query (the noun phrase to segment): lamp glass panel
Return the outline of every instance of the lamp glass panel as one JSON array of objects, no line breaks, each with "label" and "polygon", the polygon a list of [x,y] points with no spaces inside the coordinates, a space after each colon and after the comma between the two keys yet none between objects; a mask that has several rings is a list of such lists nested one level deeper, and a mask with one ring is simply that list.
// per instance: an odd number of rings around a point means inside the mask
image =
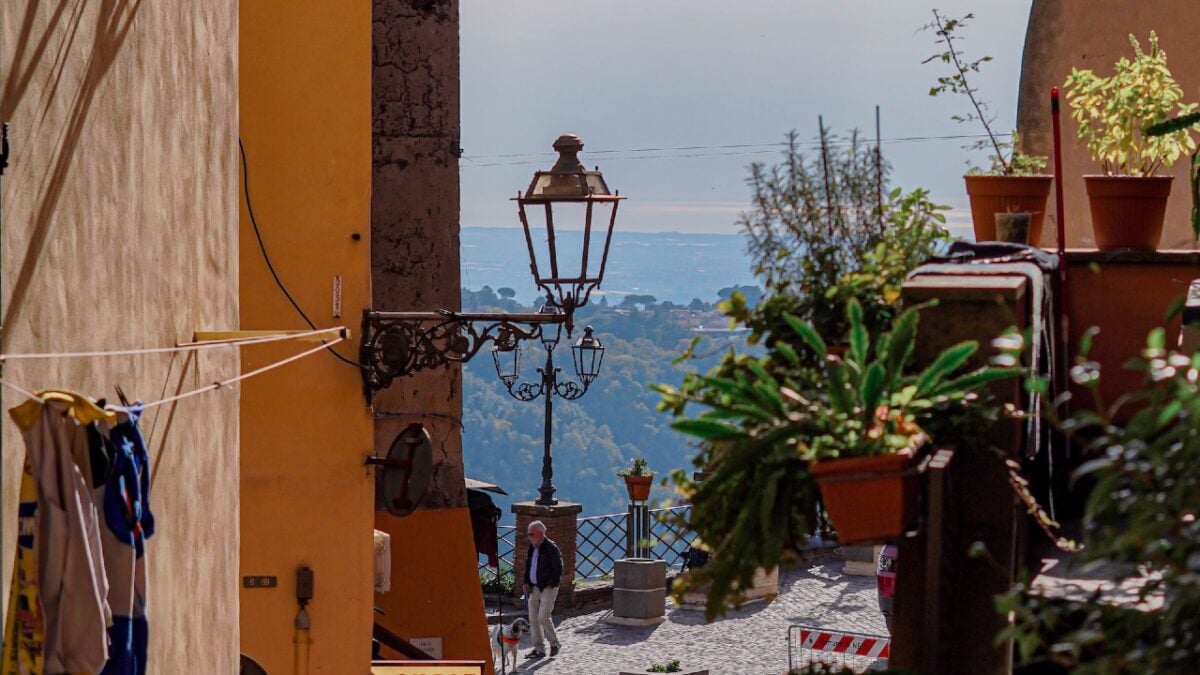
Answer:
[{"label": "lamp glass panel", "polygon": [[504,350],[506,349],[493,348],[492,354],[497,374],[502,380],[514,381],[519,378],[520,373],[521,347]]},{"label": "lamp glass panel", "polygon": [[602,362],[605,348],[597,341],[587,343],[582,340],[573,347],[573,354],[575,362],[576,375],[581,379],[589,381],[598,376]]}]

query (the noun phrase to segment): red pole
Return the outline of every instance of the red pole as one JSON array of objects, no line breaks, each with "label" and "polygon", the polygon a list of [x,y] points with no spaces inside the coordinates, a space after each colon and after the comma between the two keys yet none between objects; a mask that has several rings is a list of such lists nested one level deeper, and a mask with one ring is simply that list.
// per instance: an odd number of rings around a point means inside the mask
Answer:
[{"label": "red pole", "polygon": [[1059,351],[1061,358],[1056,379],[1059,385],[1058,392],[1065,392],[1067,385],[1067,374],[1070,368],[1069,327],[1069,310],[1070,312],[1067,263],[1065,251],[1065,215],[1063,194],[1064,190],[1059,93],[1058,87],[1051,87],[1051,107],[1052,113],[1057,235],[1057,251],[1059,267],[1056,292],[1059,310]]}]

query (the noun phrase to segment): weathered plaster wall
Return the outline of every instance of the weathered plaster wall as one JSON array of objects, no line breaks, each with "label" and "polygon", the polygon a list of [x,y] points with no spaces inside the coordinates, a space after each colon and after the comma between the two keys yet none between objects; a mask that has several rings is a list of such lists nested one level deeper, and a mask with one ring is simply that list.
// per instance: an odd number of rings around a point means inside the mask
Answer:
[{"label": "weathered plaster wall", "polygon": [[[360,674],[369,671],[373,589],[373,478],[363,459],[372,452],[372,421],[362,393],[354,340],[333,347],[352,362],[348,364],[322,352],[251,381],[242,389],[242,574],[277,576],[278,588],[246,588],[241,591],[242,649],[271,673],[299,673],[294,641],[306,642],[292,627],[299,608],[296,598],[296,570],[303,565],[313,569],[315,596],[307,608],[311,623],[308,673]],[[371,184],[371,8],[370,3],[317,0],[255,0],[240,3],[240,133],[246,149],[251,203],[266,247],[280,278],[314,323],[322,327],[348,325],[356,338],[363,308],[369,304],[370,265],[368,233]],[[275,284],[264,261],[243,200],[241,214],[241,326],[246,329],[303,329],[307,326]],[[247,370],[314,345],[245,347],[243,358]],[[334,276],[342,277],[341,317],[334,316]]]},{"label": "weathered plaster wall", "polygon": [[[453,0],[375,0],[373,52],[373,188],[371,214],[372,296],[375,309],[422,311],[438,308],[457,309],[460,303],[458,142],[459,138],[459,88],[458,3]],[[395,435],[413,420],[426,424],[435,440],[435,473],[425,507],[465,506],[460,432],[456,424],[462,413],[461,376],[457,368],[424,373],[399,381],[377,398],[376,448],[385,453]],[[438,413],[447,417],[406,417],[411,411]]]},{"label": "weathered plaster wall", "polygon": [[[1109,75],[1116,59],[1132,54],[1127,35],[1134,33],[1145,48],[1150,30],[1155,30],[1168,57],[1168,64],[1189,100],[1200,100],[1200,50],[1194,49],[1196,33],[1200,32],[1200,14],[1192,3],[1173,0],[1033,0],[1026,40],[1018,112],[1018,125],[1028,152],[1052,157],[1052,133],[1049,96],[1051,86],[1062,86],[1073,67],[1090,68],[1102,75]],[[1076,140],[1076,127],[1064,95],[1062,114],[1064,190],[1068,247],[1094,247],[1091,222],[1083,176],[1100,172],[1084,146]],[[1195,241],[1189,226],[1191,202],[1187,186],[1187,161],[1182,159],[1170,173],[1176,176],[1160,248],[1192,247]],[[1056,245],[1054,220],[1048,220],[1042,239],[1043,245]],[[1047,212],[1055,213],[1053,194]]]},{"label": "weathered plaster wall", "polygon": [[[372,299],[375,309],[420,311],[460,308],[459,245],[459,65],[458,2],[454,0],[374,0],[373,80]],[[434,475],[422,509],[402,519],[379,512],[376,525],[393,536],[392,590],[375,600],[385,613],[376,619],[403,637],[442,637],[445,658],[490,658],[463,480],[461,371],[456,367],[429,371],[398,381],[376,398],[375,449],[385,455],[395,436],[414,420],[425,425],[434,440]]]},{"label": "weathered plaster wall", "polygon": [[[235,0],[172,3],[117,0],[71,2],[0,2],[0,118],[12,123],[13,161],[2,180],[2,305],[4,351],[21,352],[166,346],[191,339],[195,329],[235,328],[238,318],[238,272],[236,219],[237,13]],[[143,426],[153,463],[153,504],[158,530],[149,548],[152,673],[236,672],[238,649],[237,561],[238,549],[238,391],[207,394],[148,412]],[[112,400],[116,383],[132,395],[147,401],[237,374],[240,358],[234,350],[212,350],[186,358],[167,355],[11,363],[3,375],[28,388],[63,387]],[[6,414],[3,419],[2,589],[6,597],[12,561],[17,480],[25,449]],[[5,390],[4,409],[20,401]]]}]

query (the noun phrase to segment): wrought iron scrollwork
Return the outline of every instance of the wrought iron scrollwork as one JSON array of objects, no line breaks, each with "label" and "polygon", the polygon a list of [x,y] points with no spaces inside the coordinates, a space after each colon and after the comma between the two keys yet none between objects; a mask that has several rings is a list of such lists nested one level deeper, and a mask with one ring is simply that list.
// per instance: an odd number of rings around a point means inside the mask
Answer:
[{"label": "wrought iron scrollwork", "polygon": [[566,400],[575,400],[580,398],[587,392],[588,384],[581,384],[573,380],[558,380],[561,369],[555,367],[548,383],[544,368],[538,368],[538,372],[543,376],[539,381],[531,381],[517,382],[506,379],[501,379],[509,394],[515,399],[528,402],[550,393]]},{"label": "wrought iron scrollwork", "polygon": [[556,382],[555,387],[555,393],[561,398],[568,400],[574,400],[580,398],[587,392],[588,384],[581,385],[571,379],[566,381]]},{"label": "wrought iron scrollwork", "polygon": [[561,323],[565,318],[560,314],[457,313],[448,311],[428,312],[382,312],[365,310],[363,320],[360,365],[363,371],[365,396],[370,404],[375,392],[390,387],[394,380],[422,370],[470,361],[489,341],[501,349],[516,349],[522,340],[541,339],[543,324]]}]

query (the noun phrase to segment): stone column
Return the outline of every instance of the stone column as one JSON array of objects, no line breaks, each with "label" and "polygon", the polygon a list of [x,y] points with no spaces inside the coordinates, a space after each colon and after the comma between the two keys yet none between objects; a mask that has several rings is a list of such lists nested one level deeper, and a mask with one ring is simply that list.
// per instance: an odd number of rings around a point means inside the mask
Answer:
[{"label": "stone column", "polygon": [[516,516],[516,545],[514,549],[514,566],[517,577],[514,593],[518,598],[522,592],[521,588],[528,550],[528,544],[525,534],[530,523],[540,519],[546,526],[546,536],[558,545],[563,558],[563,574],[556,602],[556,609],[574,607],[574,585],[576,561],[577,519],[583,508],[581,503],[560,502],[553,506],[541,506],[532,501],[513,503],[511,510]]}]

